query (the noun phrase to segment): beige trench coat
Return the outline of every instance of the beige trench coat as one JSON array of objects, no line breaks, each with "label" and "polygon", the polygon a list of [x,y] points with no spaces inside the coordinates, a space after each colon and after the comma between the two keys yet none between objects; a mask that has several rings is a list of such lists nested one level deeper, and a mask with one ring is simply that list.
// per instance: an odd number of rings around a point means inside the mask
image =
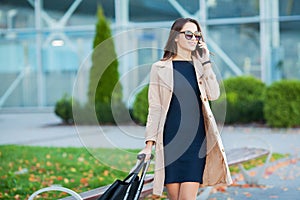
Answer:
[{"label": "beige trench coat", "polygon": [[[151,68],[149,90],[148,95],[149,107],[146,128],[145,141],[155,141],[155,166],[154,179],[153,194],[157,195],[161,195],[163,191],[165,175],[164,172],[164,161],[163,138],[163,134],[164,126],[173,91],[173,72],[172,59],[164,61],[159,61],[153,64]],[[216,78],[215,74],[211,68],[211,64],[207,64],[203,67],[200,61],[195,57],[193,57],[193,61],[198,82],[198,86],[201,93],[202,107],[205,125],[207,144],[206,164],[203,176],[203,185],[208,186],[220,184],[231,184],[232,182],[223,145],[219,133],[214,117],[210,108],[208,100],[215,100],[219,97],[220,93],[219,85]]]}]

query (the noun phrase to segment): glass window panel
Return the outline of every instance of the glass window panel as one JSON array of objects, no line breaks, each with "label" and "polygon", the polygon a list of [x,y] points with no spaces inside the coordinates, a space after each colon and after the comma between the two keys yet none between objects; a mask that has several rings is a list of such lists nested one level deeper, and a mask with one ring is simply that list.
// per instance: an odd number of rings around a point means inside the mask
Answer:
[{"label": "glass window panel", "polygon": [[[252,24],[233,25],[229,25],[209,26],[209,30],[208,34],[209,36],[227,56],[228,58],[232,60],[241,71],[246,74],[251,74],[260,77],[260,48],[259,23],[250,23]],[[222,54],[215,49],[211,48],[211,51],[215,54],[214,59],[220,71],[223,76],[223,78],[227,78],[229,76],[236,75],[232,69],[229,66],[218,54]]]},{"label": "glass window panel", "polygon": [[12,2],[8,1],[1,2],[0,11],[0,28],[33,28],[34,26],[34,11],[33,6],[32,6],[26,1],[18,1]]},{"label": "glass window panel", "polygon": [[282,16],[283,16],[300,15],[300,1],[298,0],[279,0],[279,15]]},{"label": "glass window panel", "polygon": [[242,17],[246,17],[255,16],[259,15],[259,0],[207,0],[207,7],[208,13],[207,11],[208,17],[209,19],[218,18],[225,18]]},{"label": "glass window panel", "polygon": [[283,68],[283,78],[295,78],[300,79],[300,37],[299,39],[300,31],[300,24],[299,20],[294,22],[281,22],[280,25],[281,29],[280,36],[280,42],[284,50],[284,57],[282,66]]},{"label": "glass window panel", "polygon": [[[167,1],[169,0],[142,0],[144,1],[138,0],[129,0],[129,17],[130,21],[141,22],[158,21],[162,21],[173,20],[177,18],[181,17],[177,10]],[[198,4],[198,0],[193,0],[191,1],[186,1],[193,5]],[[181,5],[183,1],[181,0],[180,5]]]},{"label": "glass window panel", "polygon": [[[3,107],[19,107],[38,106],[38,96],[37,91],[38,85],[36,59],[36,44],[35,39],[36,35],[31,33],[19,31],[9,39],[0,39],[0,78],[1,82],[0,87],[0,96],[4,95],[13,82],[20,76],[20,81],[4,103]],[[42,55],[42,67],[44,79],[44,92],[45,106],[53,106],[66,92],[71,96],[73,86],[77,71],[81,63],[91,52],[93,37],[93,33],[75,31],[75,33],[65,33],[69,41],[65,41],[61,46],[53,46],[51,41],[46,42],[49,35],[49,32],[42,35],[43,46]],[[72,45],[68,45],[71,41]],[[61,41],[61,37],[59,40],[56,41]]]},{"label": "glass window panel", "polygon": [[[83,61],[93,51],[91,50],[93,38],[90,36],[70,33],[66,35],[69,40],[62,40],[63,42],[58,44],[58,46],[53,45],[53,41],[49,44],[43,48],[43,70],[45,81],[45,98],[47,106],[53,106],[58,100],[62,98],[64,94],[72,95],[72,91],[74,83],[76,79],[78,69]],[[61,40],[57,40],[58,42],[62,41]]]},{"label": "glass window panel", "polygon": [[[34,39],[30,38],[24,39],[20,37],[21,33],[10,35],[9,39],[4,39],[6,38],[0,40],[0,78],[1,82],[0,87],[0,97],[3,97],[4,93],[7,96],[4,102],[3,107],[8,107],[37,106],[36,89],[36,75],[35,64],[36,60]],[[11,91],[13,92],[8,92],[10,87],[12,87],[13,83],[16,87]],[[5,37],[6,37],[12,33],[7,33]]]}]

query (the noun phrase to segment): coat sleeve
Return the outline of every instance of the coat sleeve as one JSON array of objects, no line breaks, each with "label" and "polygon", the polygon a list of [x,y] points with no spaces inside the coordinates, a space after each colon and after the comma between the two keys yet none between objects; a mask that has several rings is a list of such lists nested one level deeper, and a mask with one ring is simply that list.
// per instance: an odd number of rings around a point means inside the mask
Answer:
[{"label": "coat sleeve", "polygon": [[210,63],[209,63],[203,66],[203,80],[205,84],[205,89],[208,100],[214,100],[218,99],[220,95],[220,91],[219,84],[217,80],[216,76],[212,68],[212,64]]},{"label": "coat sleeve", "polygon": [[156,143],[157,139],[157,135],[158,133],[162,107],[161,104],[160,97],[158,76],[157,72],[158,68],[157,68],[154,63],[151,68],[150,76],[150,80],[148,94],[148,105],[149,103],[147,121],[146,126],[145,141],[153,141]]}]

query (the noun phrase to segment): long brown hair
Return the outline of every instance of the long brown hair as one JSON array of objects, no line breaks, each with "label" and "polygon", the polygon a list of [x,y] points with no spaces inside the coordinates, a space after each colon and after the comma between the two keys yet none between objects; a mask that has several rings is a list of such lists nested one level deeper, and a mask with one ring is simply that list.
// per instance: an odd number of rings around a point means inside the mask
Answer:
[{"label": "long brown hair", "polygon": [[[167,60],[177,55],[177,45],[175,41],[175,39],[178,35],[180,31],[181,31],[183,27],[187,22],[191,22],[195,24],[197,26],[197,30],[200,32],[201,32],[201,28],[199,24],[195,19],[187,18],[178,18],[173,24],[170,31],[168,40],[164,49],[164,54],[162,59],[160,60]],[[195,55],[196,53],[197,52],[192,52],[192,55]],[[204,41],[203,39],[203,35],[202,38],[203,42]]]}]

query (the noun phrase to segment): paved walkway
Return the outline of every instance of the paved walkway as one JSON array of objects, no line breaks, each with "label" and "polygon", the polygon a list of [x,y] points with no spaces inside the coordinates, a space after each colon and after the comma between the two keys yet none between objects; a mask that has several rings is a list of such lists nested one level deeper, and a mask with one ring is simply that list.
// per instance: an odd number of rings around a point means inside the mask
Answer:
[{"label": "paved walkway", "polygon": [[[16,144],[40,146],[45,146],[68,147],[68,146],[79,147],[85,146],[92,147],[133,148],[143,148],[144,144],[144,135],[145,127],[136,125],[122,126],[67,126],[61,125],[61,120],[52,113],[19,113],[15,114],[7,113],[0,113],[0,144]],[[225,148],[227,149],[242,146],[257,146],[271,148],[274,152],[283,153],[288,153],[292,155],[298,155],[300,148],[300,128],[296,129],[274,129],[254,127],[247,127],[239,126],[237,127],[227,126],[222,129],[221,134]]]},{"label": "paved walkway", "polygon": [[[260,181],[259,186],[249,186],[245,184],[242,180],[238,180],[240,176],[237,176],[235,184],[237,186],[233,186],[225,188],[215,188],[208,198],[211,200],[263,200],[271,199],[298,200],[300,199],[300,162],[299,158],[287,158],[289,159],[280,160],[276,162],[271,163],[269,167],[266,170],[264,177]],[[253,170],[254,172],[257,170]]]},{"label": "paved walkway", "polygon": [[[60,119],[52,113],[18,113],[14,114],[8,113],[0,113],[0,145],[7,144],[64,147],[72,146],[73,147],[84,147],[130,148],[139,149],[144,148],[144,141],[143,139],[145,127],[133,125],[129,126],[66,126],[61,125]],[[235,200],[252,199],[300,199],[300,163],[299,159],[300,145],[300,129],[274,129],[254,127],[247,127],[239,126],[237,127],[227,126],[222,129],[221,135],[226,149],[242,146],[255,146],[269,148],[274,152],[286,154],[290,154],[290,158],[285,160],[281,160],[269,167],[265,176],[261,181],[262,187],[256,187],[246,188],[242,180],[235,183],[242,185],[227,188],[210,195],[211,200],[218,199]]]}]

